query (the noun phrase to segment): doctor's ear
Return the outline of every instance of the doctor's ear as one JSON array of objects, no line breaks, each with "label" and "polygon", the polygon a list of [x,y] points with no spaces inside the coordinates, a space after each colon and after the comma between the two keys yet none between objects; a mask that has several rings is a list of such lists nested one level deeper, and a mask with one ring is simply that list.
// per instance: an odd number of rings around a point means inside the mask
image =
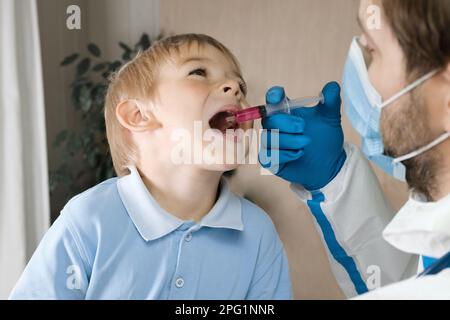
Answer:
[{"label": "doctor's ear", "polygon": [[140,132],[157,129],[161,127],[160,123],[154,116],[149,107],[144,107],[142,102],[139,102],[135,100],[127,100],[118,104],[116,108],[116,116],[121,125],[129,130],[133,132]]}]

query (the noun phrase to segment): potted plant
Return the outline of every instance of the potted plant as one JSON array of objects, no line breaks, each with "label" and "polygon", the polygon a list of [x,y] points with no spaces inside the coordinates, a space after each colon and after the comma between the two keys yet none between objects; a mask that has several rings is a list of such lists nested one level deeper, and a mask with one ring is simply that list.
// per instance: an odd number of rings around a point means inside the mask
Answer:
[{"label": "potted plant", "polygon": [[80,130],[65,129],[58,133],[53,142],[53,147],[61,149],[61,164],[54,170],[50,172],[50,194],[52,195],[57,188],[61,187],[65,202],[74,195],[102,181],[115,176],[107,141],[103,110],[105,95],[108,83],[108,77],[136,55],[139,51],[147,49],[152,44],[148,35],[144,33],[133,47],[119,41],[119,45],[122,50],[121,57],[113,61],[103,60],[101,51],[97,45],[93,43],[87,44],[87,53],[74,53],[64,58],[60,65],[64,67],[71,66],[75,68],[74,78],[70,85],[71,91],[71,100],[76,112],[82,118]]}]

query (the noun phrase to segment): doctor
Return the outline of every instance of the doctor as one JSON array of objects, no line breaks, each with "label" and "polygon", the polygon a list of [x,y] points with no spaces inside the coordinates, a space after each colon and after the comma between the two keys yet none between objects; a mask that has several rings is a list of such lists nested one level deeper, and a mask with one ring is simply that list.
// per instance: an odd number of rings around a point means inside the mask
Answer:
[{"label": "doctor", "polygon": [[[361,298],[410,298],[417,299],[450,298],[450,272],[447,254],[450,248],[450,0],[361,0],[358,20],[363,33],[352,41],[343,74],[343,93],[346,115],[361,137],[361,150],[344,142],[340,116],[340,87],[335,83],[330,83],[323,89],[325,103],[313,108],[296,109],[291,115],[281,114],[264,119],[263,126],[267,129],[279,129],[279,169],[273,173],[292,183],[292,189],[309,207],[329,254],[333,272],[341,288],[347,297],[364,294]],[[366,157],[397,179],[406,180],[411,191],[410,199],[392,219],[393,213],[383,195],[376,177],[369,166]],[[368,7],[376,5],[381,11],[381,22],[378,27],[368,24]],[[283,88],[275,87],[266,92],[267,103],[276,103],[285,98]],[[271,152],[271,145],[269,141],[262,146],[261,152]],[[427,275],[417,277],[425,268]],[[260,163],[268,168],[274,163]]]}]

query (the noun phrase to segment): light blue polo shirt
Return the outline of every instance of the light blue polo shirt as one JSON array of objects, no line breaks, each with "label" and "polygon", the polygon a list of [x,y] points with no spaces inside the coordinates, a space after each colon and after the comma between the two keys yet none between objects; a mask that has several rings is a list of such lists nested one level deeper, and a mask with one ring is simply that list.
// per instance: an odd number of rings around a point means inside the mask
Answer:
[{"label": "light blue polo shirt", "polygon": [[199,223],[181,220],[163,210],[149,193],[135,167],[130,167],[131,174],[123,177],[110,179],[71,199],[40,243],[11,294],[10,299],[291,299],[291,289],[287,260],[281,242],[269,217],[260,208],[248,201],[231,193],[225,179],[221,181],[219,198],[211,210]]}]

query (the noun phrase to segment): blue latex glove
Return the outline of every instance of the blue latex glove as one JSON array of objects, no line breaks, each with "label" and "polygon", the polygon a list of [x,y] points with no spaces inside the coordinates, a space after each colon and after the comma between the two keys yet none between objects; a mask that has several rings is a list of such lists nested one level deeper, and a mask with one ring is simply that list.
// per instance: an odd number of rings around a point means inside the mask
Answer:
[{"label": "blue latex glove", "polygon": [[[262,136],[262,140],[259,158],[261,165],[280,177],[288,181],[299,184],[309,190],[317,190],[328,184],[339,172],[346,159],[346,155],[343,146],[343,135],[340,110],[341,102],[339,85],[335,82],[330,82],[323,89],[324,103],[314,107],[291,110],[291,114],[276,114],[263,119],[262,123],[264,130]],[[283,87],[272,87],[266,94],[266,102],[270,104],[276,104],[284,99],[285,93]],[[269,139],[265,138],[271,129],[279,129],[279,143],[278,147]],[[272,159],[271,163],[267,163],[276,148],[279,152],[279,161]]]}]

